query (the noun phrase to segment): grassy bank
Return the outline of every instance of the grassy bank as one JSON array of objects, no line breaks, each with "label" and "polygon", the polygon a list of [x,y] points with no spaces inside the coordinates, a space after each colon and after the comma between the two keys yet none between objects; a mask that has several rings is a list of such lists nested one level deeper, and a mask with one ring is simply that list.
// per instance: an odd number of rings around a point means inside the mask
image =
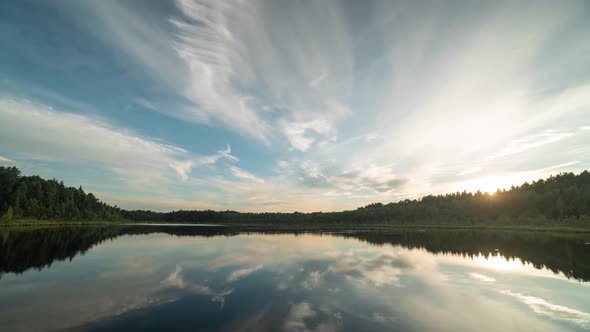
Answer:
[{"label": "grassy bank", "polygon": [[245,230],[267,230],[320,231],[377,231],[400,230],[487,230],[512,231],[549,232],[590,233],[590,228],[584,227],[546,226],[518,226],[506,225],[502,226],[464,225],[406,225],[384,224],[360,224],[301,224],[297,225],[283,224],[275,224],[271,225],[265,224],[224,224],[227,226]]},{"label": "grassy bank", "polygon": [[117,225],[123,222],[107,221],[102,221],[98,220],[94,221],[77,221],[55,220],[47,220],[25,219],[14,219],[9,221],[0,221],[0,227],[19,226],[73,226],[96,225]]},{"label": "grassy bank", "polygon": [[[353,223],[283,223],[279,222],[265,223],[241,223],[234,222],[230,223],[212,223],[232,228],[237,230],[252,231],[277,230],[280,231],[327,231],[325,232],[365,231],[410,230],[486,230],[543,232],[590,233],[590,227],[581,227],[562,225],[485,225],[479,224],[475,225],[419,224],[402,224],[363,222]],[[64,226],[117,226],[133,224],[170,224],[167,222],[156,222],[152,221],[142,222],[118,221],[76,221],[21,219],[18,219],[7,222],[0,223],[0,227],[12,227],[16,226],[29,227]]]}]

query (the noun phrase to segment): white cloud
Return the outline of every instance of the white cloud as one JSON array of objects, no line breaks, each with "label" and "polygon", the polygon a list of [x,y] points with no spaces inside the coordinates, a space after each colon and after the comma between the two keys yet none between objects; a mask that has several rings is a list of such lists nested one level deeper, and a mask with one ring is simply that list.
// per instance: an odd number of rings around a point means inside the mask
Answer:
[{"label": "white cloud", "polygon": [[326,79],[328,75],[327,71],[325,71],[323,72],[315,78],[309,82],[310,87],[316,88]]},{"label": "white cloud", "polygon": [[170,45],[171,36],[168,32],[164,21],[149,14],[146,6],[140,6],[130,3],[124,3],[113,1],[99,1],[95,2],[87,2],[59,3],[51,4],[62,11],[63,17],[74,21],[81,30],[86,32],[108,46],[112,47],[128,56],[126,64],[131,67],[140,65],[143,73],[157,81],[159,85],[163,82],[165,86],[175,89],[181,88],[188,80],[185,67],[178,65],[179,61]]},{"label": "white cloud", "polygon": [[108,204],[122,206],[128,209],[148,210],[166,212],[173,210],[202,210],[206,209],[223,210],[228,208],[223,205],[215,203],[212,198],[208,201],[202,201],[207,197],[205,193],[199,193],[199,199],[191,199],[175,192],[171,194],[166,191],[159,192],[155,195],[149,195],[144,192],[131,194],[114,194],[106,192],[93,191],[95,195]]},{"label": "white cloud", "polygon": [[303,122],[283,122],[282,125],[283,133],[287,138],[292,147],[300,151],[304,152],[310,148],[317,139],[312,135],[326,135],[330,133],[332,129],[330,124],[327,120],[321,119],[314,120]]},{"label": "white cloud", "polygon": [[170,175],[170,166],[185,180],[193,167],[215,163],[222,158],[237,160],[231,153],[230,146],[210,156],[196,156],[179,147],[162,143],[152,139],[142,137],[129,130],[118,128],[104,121],[77,114],[56,111],[51,107],[25,100],[0,99],[0,148],[11,149],[17,146],[19,155],[38,160],[55,161],[73,163],[82,163],[105,168],[132,178],[148,177],[148,180],[161,179]]},{"label": "white cloud", "polygon": [[168,165],[175,170],[184,181],[188,180],[188,175],[192,168],[194,164],[192,161],[179,161]]},{"label": "white cloud", "polygon": [[556,133],[548,132],[529,136],[517,139],[512,141],[501,151],[497,154],[490,158],[494,158],[503,157],[523,152],[527,150],[535,148],[548,144],[554,143],[567,138],[571,137],[575,134],[570,132],[560,133]]},{"label": "white cloud", "polygon": [[47,106],[31,102],[2,99],[0,103],[0,120],[1,136],[4,147],[18,146],[21,152],[40,158],[51,160],[66,160],[70,159],[120,165],[161,163],[166,160],[174,160],[176,156],[181,156],[187,152],[177,147],[142,138],[129,131],[118,129],[102,121],[71,113],[59,112]]},{"label": "white cloud", "polygon": [[466,169],[462,171],[457,174],[459,176],[461,176],[473,174],[481,171],[483,169],[480,167],[471,167],[473,168]]},{"label": "white cloud", "polygon": [[176,162],[168,166],[172,167],[179,175],[185,181],[189,178],[189,174],[192,169],[199,166],[215,164],[219,160],[223,158],[234,161],[239,161],[239,159],[231,154],[231,148],[228,144],[225,150],[219,150],[216,154],[208,156],[204,156],[196,158],[192,160],[182,161]]},{"label": "white cloud", "polygon": [[230,166],[230,172],[236,177],[242,179],[248,180],[259,183],[264,183],[264,180],[256,176],[251,173],[244,170],[236,166]]},{"label": "white cloud", "polygon": [[232,82],[238,74],[238,66],[244,62],[240,55],[244,49],[243,41],[236,36],[235,26],[229,24],[235,20],[242,21],[251,9],[247,3],[241,3],[221,4],[215,1],[198,1],[178,0],[177,4],[182,13],[188,17],[190,21],[172,18],[171,22],[177,29],[174,47],[180,58],[184,60],[189,71],[189,81],[184,94],[198,106],[187,110],[186,116],[205,120],[210,119],[241,132],[267,142],[270,129],[268,125],[249,104],[247,96],[239,92]]},{"label": "white cloud", "polygon": [[[345,2],[319,1],[279,3],[261,0],[245,1],[177,0],[167,13],[129,2],[97,1],[55,6],[106,46],[113,47],[117,62],[142,78],[149,76],[146,90],[160,89],[174,107],[159,107],[166,102],[143,92],[130,97],[130,103],[186,121],[224,128],[267,144],[251,149],[265,149],[284,161],[277,163],[276,177],[260,179],[258,169],[228,168],[237,183],[221,181],[215,176],[201,177],[203,183],[228,194],[207,198],[211,206],[223,205],[227,208],[322,210],[353,208],[361,202],[393,200],[458,190],[474,175],[489,187],[500,177],[514,182],[522,178],[510,176],[577,159],[576,170],[590,167],[587,134],[590,87],[578,69],[586,64],[587,45],[575,41],[588,39],[587,22],[575,17],[580,2],[525,8],[519,2],[469,7],[458,12],[447,8],[380,1],[365,15],[357,16]],[[38,113],[26,111],[16,115],[2,109],[0,143],[17,161],[22,153],[49,160],[71,160],[108,168],[146,186],[153,179],[163,182],[178,175],[187,185],[195,168],[233,159],[231,154],[200,156],[100,121],[50,110],[44,115],[36,117],[37,125],[21,114]],[[23,122],[30,134],[16,131]],[[204,196],[210,191],[190,188]],[[527,11],[526,19],[512,14]],[[144,92],[142,83],[136,85],[138,91]],[[452,170],[441,176],[439,169]]]},{"label": "white cloud", "polygon": [[386,165],[365,164],[346,170],[341,170],[335,165],[331,165],[324,167],[309,160],[304,162],[300,165],[301,179],[304,185],[311,187],[322,188],[332,188],[341,190],[343,194],[358,190],[368,190],[377,193],[386,192],[401,187],[407,180],[399,178],[394,172],[392,164]]},{"label": "white cloud", "polygon": [[0,156],[0,164],[9,165],[15,165],[19,163],[15,161],[4,157]]},{"label": "white cloud", "polygon": [[277,162],[277,167],[280,169],[284,169],[288,167],[289,167],[289,162],[284,160],[280,160],[278,161]]},{"label": "white cloud", "polygon": [[365,135],[365,142],[371,142],[377,140],[379,137],[380,136],[375,133],[372,133]]},{"label": "white cloud", "polygon": [[314,112],[295,112],[293,120],[280,120],[280,126],[283,134],[293,148],[302,152],[306,151],[316,143],[320,149],[331,143],[337,141],[336,131],[335,126],[338,121],[351,114],[351,110],[345,105],[333,99],[329,99],[316,106]]}]

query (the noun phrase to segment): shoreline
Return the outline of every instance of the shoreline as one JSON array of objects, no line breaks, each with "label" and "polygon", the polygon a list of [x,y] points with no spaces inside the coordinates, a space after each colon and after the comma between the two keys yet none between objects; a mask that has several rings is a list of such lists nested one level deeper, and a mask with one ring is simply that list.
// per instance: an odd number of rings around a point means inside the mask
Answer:
[{"label": "shoreline", "polygon": [[382,231],[384,232],[392,230],[411,230],[415,231],[428,230],[464,230],[487,231],[511,231],[536,232],[581,233],[590,233],[590,227],[558,226],[514,225],[449,225],[415,224],[411,225],[368,223],[341,223],[311,224],[307,223],[295,224],[279,223],[273,224],[249,223],[197,223],[139,222],[119,221],[115,222],[111,221],[74,221],[28,220],[18,220],[7,223],[0,223],[0,229],[19,227],[31,228],[38,227],[65,226],[141,226],[168,227],[189,227],[193,226],[202,227],[225,227],[241,231],[308,231],[329,232]]}]

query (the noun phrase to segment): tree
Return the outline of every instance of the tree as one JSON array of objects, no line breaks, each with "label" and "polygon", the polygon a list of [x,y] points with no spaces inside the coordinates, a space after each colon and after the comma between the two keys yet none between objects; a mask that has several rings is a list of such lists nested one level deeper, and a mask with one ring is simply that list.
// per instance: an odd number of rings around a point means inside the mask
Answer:
[{"label": "tree", "polygon": [[0,219],[0,220],[5,221],[9,221],[13,219],[13,209],[10,205],[4,214]]}]

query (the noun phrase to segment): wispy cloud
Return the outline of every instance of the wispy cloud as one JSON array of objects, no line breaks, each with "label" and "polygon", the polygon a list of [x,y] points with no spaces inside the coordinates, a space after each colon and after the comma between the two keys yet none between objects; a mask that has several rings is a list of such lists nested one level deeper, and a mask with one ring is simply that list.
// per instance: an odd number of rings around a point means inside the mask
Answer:
[{"label": "wispy cloud", "polygon": [[200,156],[194,155],[182,148],[142,137],[127,129],[117,127],[103,121],[77,114],[58,111],[49,106],[23,100],[0,99],[0,147],[8,149],[19,145],[18,154],[24,157],[39,160],[61,162],[87,163],[95,167],[102,167],[131,178],[147,176],[152,180],[169,175],[166,165],[170,165],[184,180],[190,171],[193,167],[215,163],[222,158],[236,160],[229,147],[210,156]]},{"label": "wispy cloud", "polygon": [[15,161],[4,157],[0,156],[0,164],[9,165],[15,165],[19,163]]},{"label": "wispy cloud", "polygon": [[[122,49],[130,58],[137,57],[151,73],[167,83],[168,87],[190,102],[190,106],[155,107],[154,103],[143,98],[136,98],[135,102],[143,106],[187,121],[223,127],[267,143],[284,133],[295,149],[306,150],[314,139],[297,132],[310,130],[322,135],[326,126],[332,126],[333,117],[318,117],[319,113],[333,113],[350,92],[341,93],[343,85],[351,86],[352,57],[349,37],[346,33],[346,21],[340,8],[324,3],[301,4],[303,8],[281,8],[263,1],[244,2],[232,1],[223,4],[209,0],[179,0],[175,2],[179,13],[169,14],[167,22],[141,19],[142,10],[132,10],[133,6],[120,4],[78,5],[104,25],[113,36],[110,41],[107,33],[98,33],[99,37],[109,44]],[[269,118],[264,105],[283,105],[285,111]],[[285,20],[294,21],[289,27],[275,24]],[[325,27],[321,29],[307,24],[311,16],[313,23]],[[286,35],[295,36],[288,45],[284,43]],[[117,13],[114,17],[108,15],[109,9]],[[338,82],[339,90],[334,89],[334,82]],[[304,55],[314,54],[313,59]],[[322,94],[316,93],[321,86]],[[326,47],[326,41],[330,42],[330,47]],[[282,125],[286,121],[293,124]]]},{"label": "wispy cloud", "polygon": [[172,160],[187,153],[185,149],[140,137],[132,132],[124,129],[118,129],[102,121],[93,119],[82,115],[57,111],[51,107],[29,101],[2,99],[0,103],[0,110],[1,142],[5,142],[4,147],[8,148],[8,142],[18,145],[20,152],[37,158],[51,160],[73,160],[94,162],[98,164],[123,165],[138,165],[159,164],[166,160]]},{"label": "wispy cloud", "polygon": [[187,116],[193,116],[202,119],[212,119],[237,130],[246,133],[264,141],[268,141],[269,126],[248,103],[248,97],[238,91],[237,87],[233,85],[232,80],[236,79],[240,69],[236,67],[246,63],[240,54],[244,51],[243,41],[236,36],[236,27],[229,24],[234,20],[246,20],[251,19],[246,16],[252,10],[247,3],[232,2],[223,4],[213,1],[197,1],[179,0],[176,5],[190,21],[172,17],[171,22],[177,29],[174,47],[180,58],[184,60],[189,71],[189,80],[185,95],[198,105],[188,111]]},{"label": "wispy cloud", "polygon": [[[193,168],[205,165],[215,164],[218,160],[223,159],[227,159],[233,161],[239,161],[239,159],[231,154],[231,148],[228,144],[225,150],[220,150],[214,155],[198,157],[192,160],[180,161],[173,163],[168,166],[172,167],[185,182],[189,178],[189,174]],[[237,167],[231,166],[232,169]]]},{"label": "wispy cloud", "polygon": [[171,193],[165,190],[147,193],[143,191],[137,192],[117,194],[113,194],[108,192],[98,191],[93,191],[101,200],[110,204],[115,205],[122,206],[129,209],[149,210],[166,212],[174,210],[202,210],[206,209],[223,210],[228,208],[221,204],[215,203],[214,199],[201,193],[198,197],[194,197],[187,196],[182,192],[179,193],[175,191]]},{"label": "wispy cloud", "polygon": [[309,82],[309,84],[311,87],[316,88],[326,79],[328,75],[327,71],[324,71],[318,76]]},{"label": "wispy cloud", "polygon": [[375,192],[386,192],[398,188],[406,183],[406,179],[401,178],[394,173],[393,169],[393,165],[381,165],[367,164],[346,170],[341,170],[338,166],[331,163],[327,166],[322,166],[309,160],[302,163],[299,170],[301,175],[301,181],[307,186],[312,187],[340,189],[346,192],[366,189]]},{"label": "wispy cloud", "polygon": [[527,150],[535,148],[548,144],[554,143],[567,138],[571,137],[575,134],[571,132],[558,133],[554,133],[548,132],[529,136],[517,139],[512,141],[501,151],[497,154],[492,156],[491,158],[503,157],[523,152]]},{"label": "wispy cloud", "polygon": [[483,169],[480,167],[471,167],[473,168],[466,169],[462,171],[457,174],[459,176],[461,176],[473,174],[481,171]]},{"label": "wispy cloud", "polygon": [[[482,3],[467,7],[427,6],[395,1],[373,2],[363,12],[347,1],[278,2],[265,0],[244,1],[178,0],[164,5],[109,1],[48,3],[60,15],[43,17],[56,35],[63,25],[72,30],[61,39],[45,43],[44,29],[30,29],[22,17],[8,18],[9,33],[0,36],[5,45],[13,45],[6,60],[8,80],[0,82],[3,89],[0,119],[0,152],[19,162],[23,155],[34,160],[55,161],[116,173],[129,186],[154,189],[152,195],[161,194],[166,204],[176,202],[181,206],[222,206],[227,208],[283,210],[327,210],[351,208],[373,201],[389,201],[469,188],[476,190],[539,176],[555,170],[580,170],[590,167],[589,132],[590,85],[580,69],[587,65],[588,45],[576,41],[588,39],[589,23],[580,14],[584,1],[533,7],[520,2]],[[236,141],[236,135],[247,140],[249,157],[247,171],[229,150],[215,151],[229,142],[240,154],[245,143]],[[71,100],[66,108],[52,109],[16,98],[20,94],[56,107],[49,99]],[[123,184],[108,183],[111,196],[122,200]],[[91,108],[93,116],[81,115],[81,104]],[[30,31],[32,39],[21,39],[22,31]],[[64,73],[52,81],[45,73]],[[33,91],[41,83],[48,93]],[[553,165],[563,165],[573,161],[578,163],[548,170]],[[42,51],[32,40],[44,42]],[[526,19],[513,14],[527,11]],[[105,82],[117,82],[111,90]]]},{"label": "wispy cloud", "polygon": [[260,183],[264,183],[264,180],[256,176],[251,173],[244,170],[236,166],[230,166],[230,171],[234,176],[238,178],[252,181]]}]

